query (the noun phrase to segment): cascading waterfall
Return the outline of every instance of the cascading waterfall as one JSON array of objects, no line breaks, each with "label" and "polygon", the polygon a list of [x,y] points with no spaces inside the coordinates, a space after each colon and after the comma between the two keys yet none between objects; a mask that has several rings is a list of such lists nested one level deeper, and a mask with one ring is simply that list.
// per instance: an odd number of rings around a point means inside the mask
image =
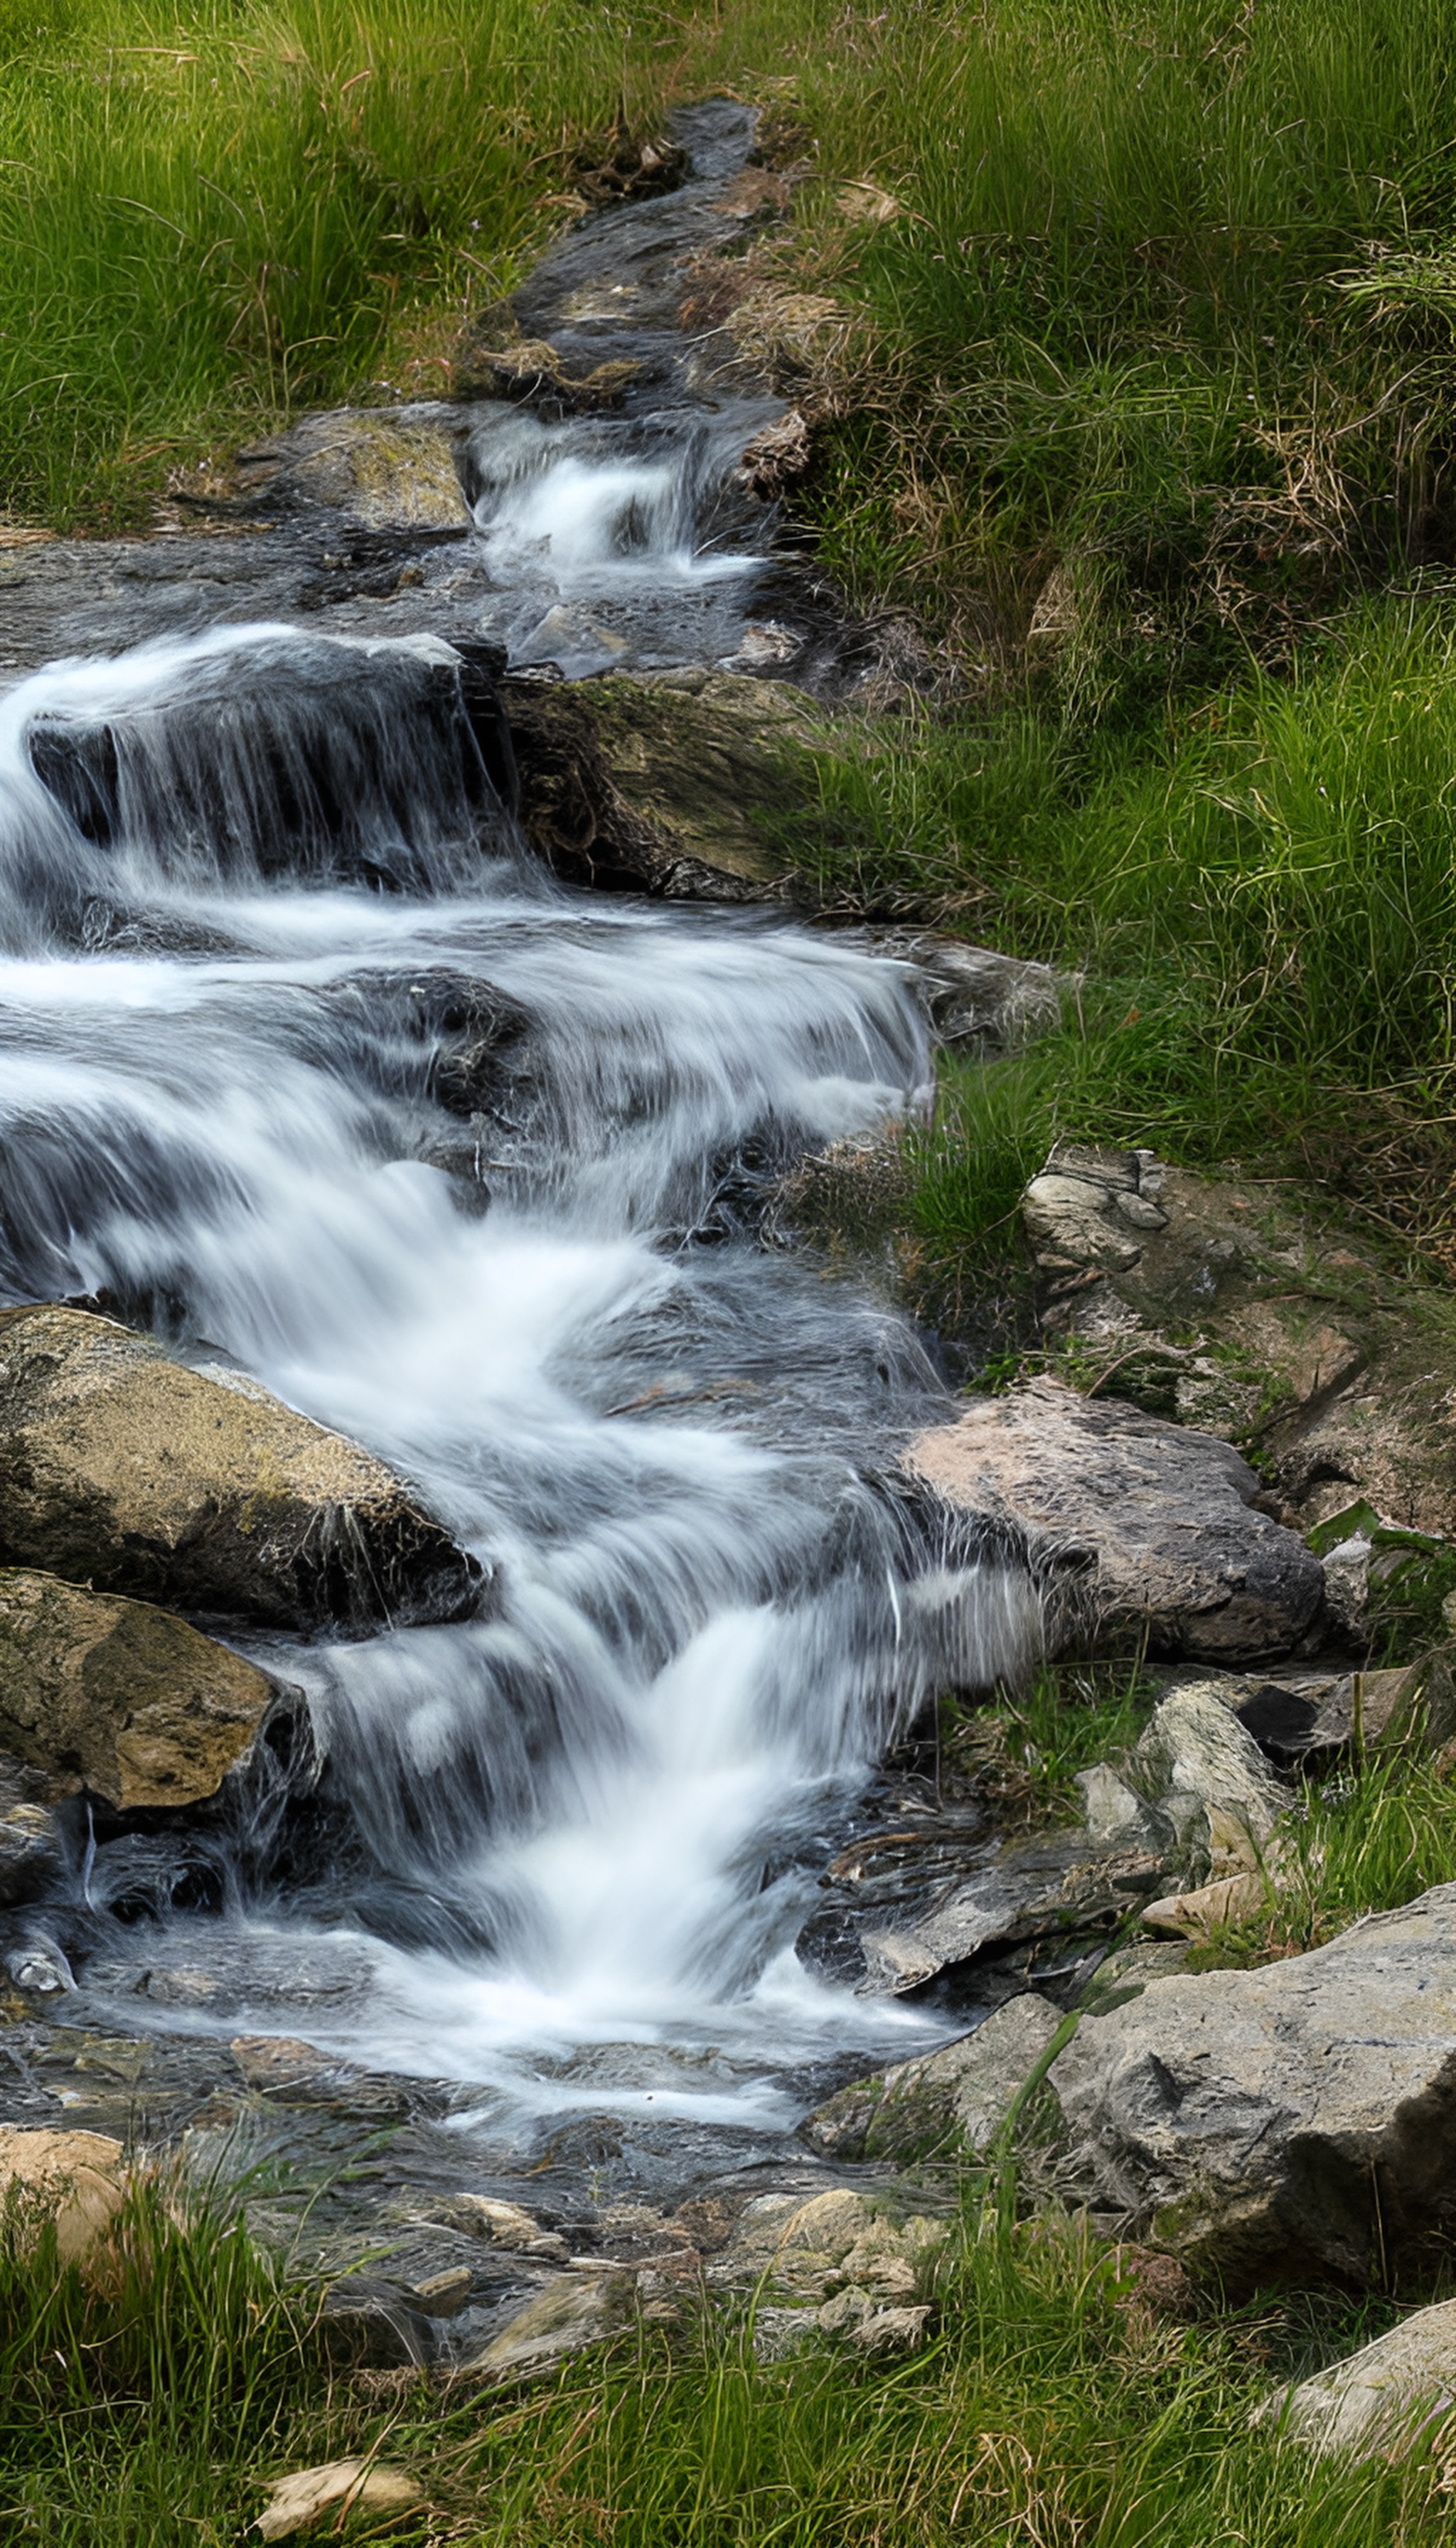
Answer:
[{"label": "cascading waterfall", "polygon": [[[307,1688],[329,1768],[318,1857],[256,1862],[212,1920],[177,1912],[181,1956],[227,1974],[226,2018],[525,2102],[742,2117],[774,2108],[764,2078],[804,2053],[915,2024],[813,1981],[792,1956],[817,1857],[889,1731],[940,1685],[1015,1667],[1036,1638],[1035,1598],[1014,1562],[966,1534],[939,1539],[888,1478],[894,1445],[943,1399],[913,1331],[872,1298],[760,1242],[756,1205],[796,1157],[923,1105],[930,1066],[919,1009],[900,969],[764,918],[592,900],[536,868],[511,825],[451,651],[435,643],[352,646],[269,627],[34,677],[0,705],[0,1295],[103,1299],[197,1360],[225,1358],[405,1472],[490,1578],[490,1606],[463,1624],[253,1649]],[[128,1985],[100,1923],[87,1988]],[[300,1975],[340,1974],[300,2017]]]}]

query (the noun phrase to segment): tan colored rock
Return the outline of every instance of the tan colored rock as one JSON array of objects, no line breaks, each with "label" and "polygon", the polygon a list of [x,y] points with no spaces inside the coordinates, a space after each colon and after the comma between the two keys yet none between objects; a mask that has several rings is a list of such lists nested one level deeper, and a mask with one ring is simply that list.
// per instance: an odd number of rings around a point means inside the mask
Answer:
[{"label": "tan colored rock", "polygon": [[1347,2454],[1353,2458],[1402,2456],[1449,2416],[1456,2404],[1456,2301],[1421,2309],[1367,2346],[1270,2399],[1261,2418],[1308,2444],[1320,2456]]},{"label": "tan colored rock", "polygon": [[1050,1378],[1038,1378],[1001,1397],[970,1401],[957,1422],[920,1434],[905,1453],[905,1465],[961,1509],[1002,1514],[1025,1528],[1034,1550],[1053,1572],[1060,1565],[1068,1594],[1052,1605],[1051,1632],[1059,1640],[1117,1626],[1144,1626],[1155,1652],[1229,1662],[1289,1651],[1320,1610],[1323,1580],[1319,1562],[1300,1539],[1255,1507],[1259,1479],[1230,1445],[1112,1400],[1088,1398]]},{"label": "tan colored rock", "polygon": [[764,2196],[747,2207],[726,2249],[708,2266],[708,2281],[743,2289],[767,2282],[775,2290],[816,2303],[844,2285],[871,2286],[881,2300],[914,2290],[950,2235],[947,2222],[913,2214],[899,2223],[852,2189],[835,2188],[801,2203],[790,2196]]},{"label": "tan colored rock", "polygon": [[459,1616],[475,1602],[479,1573],[384,1464],[357,1445],[305,1418],[240,1374],[192,1370],[173,1361],[155,1340],[91,1314],[46,1305],[0,1311],[0,1560],[189,1609],[230,1613],[273,1624],[307,1628],[331,1617],[358,1625]]},{"label": "tan colored rock", "polygon": [[1263,1878],[1254,1872],[1228,1876],[1193,1890],[1161,1898],[1147,1905],[1141,1915],[1142,1925],[1156,1934],[1184,1938],[1192,1942],[1205,1942],[1217,1928],[1254,1917],[1264,1905],[1268,1889]]},{"label": "tan colored rock", "polygon": [[471,2368],[497,2377],[538,2369],[614,2333],[626,2322],[632,2304],[633,2285],[629,2276],[607,2272],[597,2274],[576,2273],[554,2277],[506,2324],[473,2361]]},{"label": "tan colored rock", "polygon": [[44,1774],[52,1801],[83,1787],[121,1809],[191,1804],[214,1795],[228,1773],[242,1764],[272,1714],[302,1708],[302,1695],[165,1611],[124,1597],[92,1594],[49,1575],[22,1568],[0,1570],[0,1748]]},{"label": "tan colored rock", "polygon": [[294,2472],[273,2484],[268,2502],[254,2526],[263,2541],[285,2538],[316,2524],[325,2511],[336,2515],[329,2527],[333,2532],[346,2514],[355,2511],[384,2515],[406,2511],[422,2501],[422,2489],[404,2472],[376,2460],[354,2458]]},{"label": "tan colored rock", "polygon": [[22,2187],[54,2217],[59,2257],[66,2263],[81,2261],[107,2234],[124,2201],[122,2142],[90,2132],[26,2131],[0,2126],[0,2202],[15,2187]]},{"label": "tan colored rock", "polygon": [[492,2244],[545,2261],[565,2261],[569,2252],[567,2241],[557,2233],[546,2230],[526,2209],[515,2204],[465,2192],[454,2199],[453,2214],[458,2226],[490,2240]]}]

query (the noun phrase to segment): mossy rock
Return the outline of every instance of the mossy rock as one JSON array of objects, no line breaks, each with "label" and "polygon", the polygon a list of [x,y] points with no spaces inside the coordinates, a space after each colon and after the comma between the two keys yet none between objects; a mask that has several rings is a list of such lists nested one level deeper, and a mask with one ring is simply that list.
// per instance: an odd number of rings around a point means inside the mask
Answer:
[{"label": "mossy rock", "polygon": [[763,901],[783,898],[791,892],[786,861],[774,842],[775,820],[787,806],[808,802],[814,781],[810,746],[816,713],[807,697],[783,684],[738,676],[690,672],[652,678],[612,676],[572,685],[512,676],[501,684],[521,780],[521,819],[536,853],[569,880],[682,898]]},{"label": "mossy rock", "polygon": [[190,1805],[211,1797],[244,1759],[274,1713],[292,1714],[302,1705],[300,1694],[169,1613],[124,1597],[99,1595],[37,1570],[0,1569],[0,1749],[42,1774],[51,1802],[83,1788],[121,1810]]},{"label": "mossy rock", "polygon": [[353,1626],[463,1616],[478,1600],[479,1571],[386,1466],[360,1447],[307,1419],[241,1374],[191,1370],[171,1360],[159,1344],[105,1318],[66,1308],[36,1306],[0,1312],[0,1562],[46,1570],[75,1582],[194,1610],[306,1629],[332,1618]]}]

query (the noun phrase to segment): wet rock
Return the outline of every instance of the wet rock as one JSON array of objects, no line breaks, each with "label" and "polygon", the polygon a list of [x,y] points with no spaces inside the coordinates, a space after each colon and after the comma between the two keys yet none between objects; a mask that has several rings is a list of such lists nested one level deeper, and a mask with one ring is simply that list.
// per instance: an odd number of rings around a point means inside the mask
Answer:
[{"label": "wet rock", "polygon": [[505,2324],[469,2366],[475,2371],[500,2377],[539,2369],[617,2332],[629,2320],[633,2303],[633,2285],[630,2276],[608,2272],[569,2274],[555,2277]]},{"label": "wet rock", "polygon": [[457,2226],[490,2241],[493,2246],[537,2260],[565,2262],[569,2253],[568,2242],[558,2233],[548,2230],[524,2206],[464,2192],[453,2203],[451,2217]]},{"label": "wet rock", "polygon": [[782,863],[772,848],[769,811],[808,795],[810,774],[803,748],[811,710],[803,694],[744,676],[687,672],[659,678],[618,676],[575,685],[514,677],[501,685],[520,778],[522,824],[536,853],[568,879],[679,898],[710,895],[723,900],[772,900],[783,891]]},{"label": "wet rock", "polygon": [[422,2365],[433,2358],[437,2343],[429,2317],[394,2285],[353,2274],[325,2292],[319,2311],[319,2327],[330,2359],[347,2369],[389,2369]]},{"label": "wet rock", "polygon": [[[37,1772],[0,1751],[0,1910],[38,1898],[60,1872],[66,1860],[63,1838],[53,1815],[41,1800],[46,1784]],[[0,1610],[0,1711],[5,1708],[3,1610]],[[3,1599],[3,1580],[0,1576],[0,1603]]]},{"label": "wet rock", "polygon": [[[91,1593],[49,1575],[25,1568],[0,1570],[0,1746],[43,1775],[52,1801],[83,1788],[120,1809],[188,1805],[213,1796],[274,1724],[303,1714],[303,1695],[162,1610],[129,1598]],[[13,1847],[21,1841],[13,1813],[0,1816],[0,1899],[24,1897],[9,1887]],[[53,1846],[37,1827],[30,1846],[37,1862]]]},{"label": "wet rock", "polygon": [[1321,1950],[1251,1971],[1221,1971],[1151,1980],[1136,1999],[1102,2016],[1088,2015],[1048,2075],[1065,2123],[1062,2184],[1236,2296],[1269,2281],[1332,2276],[1358,2286],[1416,2282],[1449,2252],[1456,2202],[1456,1885],[1435,1888],[1405,1909],[1365,1920]]},{"label": "wet rock", "polygon": [[1288,1651],[1309,1630],[1320,1607],[1323,1580],[1318,1561],[1300,1539],[1255,1506],[1259,1479],[1228,1443],[1160,1420],[1123,1403],[1091,1399],[1043,1377],[998,1398],[972,1402],[956,1423],[919,1435],[905,1455],[906,1466],[960,1509],[1000,1513],[1022,1526],[1059,1589],[1051,1604],[1053,1640],[1138,1626],[1159,1654],[1231,1662]]},{"label": "wet rock", "polygon": [[1059,2012],[1037,1993],[1024,1993],[996,2010],[976,2032],[934,2051],[851,2085],[814,2112],[801,2128],[802,2137],[817,2153],[842,2161],[886,2160],[902,2165],[941,2149],[982,2154],[1005,2122],[1014,2099],[1061,2022]]},{"label": "wet rock", "polygon": [[479,1571],[383,1464],[356,1445],[300,1415],[240,1373],[187,1369],[153,1340],[89,1313],[39,1305],[0,1312],[0,1556],[21,1567],[42,1567],[98,1589],[303,1629],[333,1618],[351,1626],[463,1616],[478,1600]]},{"label": "wet rock", "polygon": [[[280,515],[325,513],[340,527],[347,523],[368,530],[466,530],[470,520],[455,460],[463,420],[457,408],[437,402],[388,409],[342,409],[305,417],[283,434],[238,454],[233,473],[236,508]],[[196,498],[192,509],[217,513],[232,506]]]},{"label": "wet rock", "polygon": [[121,2141],[86,2132],[22,2131],[0,2126],[0,2203],[17,2188],[34,2201],[40,2214],[54,2218],[58,2252],[62,2262],[80,2261],[106,2236],[124,2201],[123,2152]]},{"label": "wet rock", "polygon": [[1456,2302],[1446,2302],[1417,2311],[1384,2335],[1305,2381],[1275,2395],[1261,2418],[1311,2446],[1320,2456],[1399,2458],[1445,2419],[1456,2405]]},{"label": "wet rock", "polygon": [[973,1046],[990,1055],[1016,1052],[1060,1023],[1063,994],[1073,977],[1059,975],[1049,966],[1020,959],[930,932],[877,927],[858,934],[870,953],[913,966],[926,1015],[938,1041],[950,1046]]},{"label": "wet rock", "polygon": [[1162,1872],[1162,1857],[1144,1852],[1098,1851],[1083,1834],[1056,1833],[1030,1841],[1004,1843],[964,1880],[948,1887],[925,1915],[900,1927],[863,1931],[861,1942],[866,1968],[862,1990],[898,1995],[920,1989],[943,1973],[969,1965],[984,1954],[1043,1939],[1091,1944],[1098,1934],[1121,1923],[1138,1892],[1156,1887]]}]

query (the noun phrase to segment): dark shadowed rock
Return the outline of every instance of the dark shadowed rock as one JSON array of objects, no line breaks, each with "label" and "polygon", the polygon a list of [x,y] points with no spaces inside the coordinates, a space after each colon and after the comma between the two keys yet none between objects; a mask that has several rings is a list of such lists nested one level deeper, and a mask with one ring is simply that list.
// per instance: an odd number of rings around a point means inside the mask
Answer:
[{"label": "dark shadowed rock", "polygon": [[274,1712],[291,1715],[303,1705],[300,1694],[177,1618],[140,1601],[89,1592],[44,1572],[0,1569],[0,1748],[42,1774],[51,1800],[84,1788],[121,1809],[188,1805],[209,1797],[243,1761]]},{"label": "dark shadowed rock", "polygon": [[458,1617],[478,1598],[479,1571],[383,1464],[362,1448],[300,1415],[241,1374],[191,1370],[173,1362],[155,1340],[84,1312],[40,1305],[0,1312],[0,1559],[186,1608],[307,1629],[330,1617],[352,1624]]},{"label": "dark shadowed rock", "polygon": [[1456,1884],[1435,1888],[1405,1909],[1360,1922],[1324,1949],[1253,1971],[1221,1971],[1151,1980],[1137,1999],[1102,2016],[1088,2016],[1049,2073],[1065,2124],[1064,2184],[1237,2294],[1274,2279],[1331,2276],[1359,2285],[1413,2282],[1445,2261],[1456,2225]]},{"label": "dark shadowed rock", "polygon": [[1144,1625],[1155,1652],[1230,1662],[1288,1651],[1314,1622],[1320,1607],[1324,1578],[1320,1563],[1298,1537],[1255,1507],[1259,1479],[1229,1443],[1172,1424],[1120,1402],[1090,1399],[1042,1377],[1001,1398],[973,1401],[956,1423],[921,1434],[906,1452],[907,1465],[962,1509],[1000,1511],[1024,1526],[1051,1569],[1076,1570],[1076,1596],[1052,1604],[1052,1634]]}]

